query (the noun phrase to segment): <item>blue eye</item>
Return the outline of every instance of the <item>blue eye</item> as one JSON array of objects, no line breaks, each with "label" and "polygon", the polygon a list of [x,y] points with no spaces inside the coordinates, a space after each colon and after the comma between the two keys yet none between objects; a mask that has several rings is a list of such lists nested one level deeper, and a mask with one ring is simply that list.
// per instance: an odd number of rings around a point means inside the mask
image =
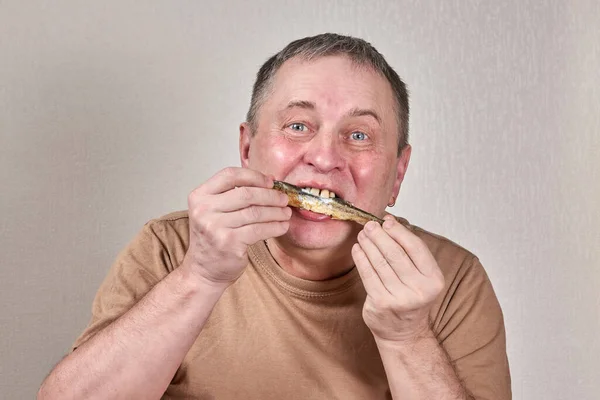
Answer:
[{"label": "blue eye", "polygon": [[367,139],[367,135],[365,133],[359,132],[353,132],[351,135],[352,139],[355,140],[359,141],[363,141]]},{"label": "blue eye", "polygon": [[300,123],[294,123],[290,125],[289,124],[289,128],[294,131],[304,132],[308,131],[308,127],[304,124]]}]

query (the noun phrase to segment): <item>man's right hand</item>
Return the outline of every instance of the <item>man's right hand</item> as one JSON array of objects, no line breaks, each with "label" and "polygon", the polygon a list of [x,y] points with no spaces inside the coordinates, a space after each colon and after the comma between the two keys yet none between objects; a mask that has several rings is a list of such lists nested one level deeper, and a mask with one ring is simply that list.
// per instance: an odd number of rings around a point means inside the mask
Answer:
[{"label": "man's right hand", "polygon": [[[182,265],[164,277],[135,304],[135,297],[115,300],[124,308],[130,300],[131,305],[120,317],[98,332],[61,361],[45,380],[38,394],[38,399],[73,399],[140,398],[144,399],[161,398],[192,345],[199,335],[225,288],[239,277],[248,263],[247,247],[255,242],[284,234],[288,230],[291,209],[287,207],[287,196],[273,189],[272,179],[256,171],[239,168],[228,168],[218,173],[189,195],[190,244]],[[117,269],[112,277],[136,275],[128,272],[141,270],[164,271],[164,265],[147,266],[143,262],[153,258],[152,251],[139,246],[126,253],[128,258],[115,264]],[[109,284],[129,285],[136,281],[116,279]],[[161,240],[154,235],[154,245]]]},{"label": "man's right hand", "polygon": [[287,232],[292,211],[287,205],[288,199],[286,195],[273,189],[273,179],[259,172],[245,168],[227,168],[220,171],[188,196],[190,231],[190,242],[183,264],[209,282],[221,285],[228,285],[234,282],[242,273],[248,263],[247,252],[248,246],[262,240],[283,235]]}]

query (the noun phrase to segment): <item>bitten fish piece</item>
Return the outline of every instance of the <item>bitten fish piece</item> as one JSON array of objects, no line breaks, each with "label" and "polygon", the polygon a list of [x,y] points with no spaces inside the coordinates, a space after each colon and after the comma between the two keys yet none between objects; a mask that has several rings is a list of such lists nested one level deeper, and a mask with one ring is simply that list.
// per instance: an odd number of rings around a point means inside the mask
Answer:
[{"label": "bitten fish piece", "polygon": [[325,198],[309,193],[294,185],[280,181],[274,181],[274,189],[284,193],[288,196],[288,205],[294,207],[303,209],[317,213],[329,215],[332,219],[354,221],[364,226],[369,221],[375,221],[382,224],[383,220],[373,215],[354,206],[338,197],[330,198]]}]

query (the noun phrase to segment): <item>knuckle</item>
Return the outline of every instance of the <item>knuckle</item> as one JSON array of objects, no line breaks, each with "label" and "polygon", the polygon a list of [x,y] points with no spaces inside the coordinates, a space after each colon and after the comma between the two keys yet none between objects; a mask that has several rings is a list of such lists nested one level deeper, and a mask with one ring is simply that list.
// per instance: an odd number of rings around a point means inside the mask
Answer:
[{"label": "knuckle", "polygon": [[380,298],[375,299],[373,303],[375,310],[379,311],[380,312],[384,312],[389,311],[393,309],[393,303],[388,299],[384,297],[380,297]]},{"label": "knuckle", "polygon": [[428,249],[424,244],[416,243],[418,242],[413,242],[412,244],[411,242],[412,253],[410,253],[411,257],[415,257],[413,258],[417,260],[423,259],[423,257],[427,255]]},{"label": "knuckle", "polygon": [[272,230],[273,237],[274,236],[280,236],[284,234],[288,231],[289,227],[289,223],[286,221],[279,221],[272,224],[274,224]]},{"label": "knuckle", "polygon": [[199,197],[198,191],[199,193],[199,188],[197,188],[195,189],[189,193],[187,198],[188,204],[190,207],[197,202],[197,198]]},{"label": "knuckle", "polygon": [[289,198],[286,194],[277,192],[276,191],[273,195],[272,199],[275,204],[288,205],[289,203]]},{"label": "knuckle", "polygon": [[365,253],[364,252],[361,247],[358,247],[358,250],[353,253],[354,258],[355,257],[357,261],[364,263],[367,258]]},{"label": "knuckle", "polygon": [[190,207],[189,212],[188,210],[188,215],[191,221],[195,222],[196,223],[201,220],[200,216],[200,212],[198,208],[196,207]]},{"label": "knuckle", "polygon": [[228,184],[235,184],[235,183],[238,173],[237,169],[233,167],[228,167],[221,170],[220,175]]},{"label": "knuckle", "polygon": [[382,251],[384,257],[391,262],[398,262],[403,261],[402,253],[396,250],[384,250]]},{"label": "knuckle", "polygon": [[385,260],[379,260],[375,263],[374,268],[377,270],[381,270],[385,268],[388,268],[389,266],[388,262]]},{"label": "knuckle", "polygon": [[246,207],[248,208],[243,208],[243,209],[239,211],[242,220],[244,224],[248,223],[248,222],[252,221],[252,216],[253,216],[252,212],[251,207]]},{"label": "knuckle", "polygon": [[205,220],[203,226],[204,230],[207,232],[217,232],[218,229],[216,225],[216,221],[215,221],[212,219],[205,218]]},{"label": "knuckle", "polygon": [[232,232],[228,230],[219,230],[214,234],[215,240],[215,241],[219,247],[224,248],[231,245],[233,237],[232,236]]},{"label": "knuckle", "polygon": [[242,187],[238,189],[238,195],[241,200],[247,202],[251,200],[252,200],[253,196],[252,191],[247,187]]},{"label": "knuckle", "polygon": [[212,231],[213,235],[215,231],[214,221],[208,218],[202,218],[200,219],[196,218],[198,227],[201,234],[210,234]]},{"label": "knuckle", "polygon": [[411,245],[414,249],[414,250],[420,254],[424,253],[429,251],[427,246],[424,241],[422,241],[419,237],[415,236],[416,237],[412,238]]},{"label": "knuckle", "polygon": [[432,290],[437,294],[441,292],[444,289],[445,285],[445,281],[444,277],[440,272],[437,277],[432,281]]},{"label": "knuckle", "polygon": [[252,232],[255,237],[258,237],[262,235],[263,229],[262,225],[260,224],[252,224],[251,226]]},{"label": "knuckle", "polygon": [[377,273],[374,269],[370,268],[365,268],[367,269],[363,270],[362,274],[364,277],[364,279],[379,279]]},{"label": "knuckle", "polygon": [[203,202],[199,202],[197,201],[189,205],[189,212],[188,210],[189,215],[194,221],[198,221],[206,219],[206,217],[204,217],[209,210],[209,205]]},{"label": "knuckle", "polygon": [[245,222],[246,223],[250,223],[254,222],[259,221],[262,215],[262,212],[260,208],[255,206],[249,206],[251,207],[244,208],[241,212],[242,217]]},{"label": "knuckle", "polygon": [[415,297],[415,304],[420,305],[426,304],[430,302],[431,300],[430,295],[427,290],[426,290],[420,289],[422,290],[416,290],[414,295]]},{"label": "knuckle", "polygon": [[249,217],[250,217],[252,221],[257,221],[261,219],[263,212],[262,214],[261,208],[254,206],[247,208],[248,211],[246,211],[250,214]]},{"label": "knuckle", "polygon": [[289,228],[289,223],[286,221],[280,221],[282,222],[277,222],[276,225],[275,235],[278,236],[285,234]]},{"label": "knuckle", "polygon": [[247,253],[246,246],[237,246],[232,249],[232,255],[236,258],[243,258],[245,257]]},{"label": "knuckle", "polygon": [[236,174],[236,169],[233,167],[226,167],[221,170],[219,174],[225,177],[229,177],[231,178],[235,176]]}]

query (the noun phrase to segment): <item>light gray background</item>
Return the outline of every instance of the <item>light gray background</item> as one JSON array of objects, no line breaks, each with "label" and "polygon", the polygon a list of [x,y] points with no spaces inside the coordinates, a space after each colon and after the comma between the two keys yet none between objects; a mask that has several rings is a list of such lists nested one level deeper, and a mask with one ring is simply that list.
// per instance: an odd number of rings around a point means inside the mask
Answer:
[{"label": "light gray background", "polygon": [[31,399],[44,376],[66,351],[87,322],[94,293],[117,253],[149,219],[186,206],[186,194],[222,167],[239,164],[237,151],[238,125],[244,117],[254,76],[261,62],[293,39],[326,31],[354,34],[372,42],[405,79],[411,90],[413,160],[395,212],[426,228],[449,237],[478,254],[488,270],[505,313],[515,399],[600,399],[599,365],[600,245],[600,9],[598,1],[339,1],[62,1],[0,1],[0,354],[0,398]]}]

